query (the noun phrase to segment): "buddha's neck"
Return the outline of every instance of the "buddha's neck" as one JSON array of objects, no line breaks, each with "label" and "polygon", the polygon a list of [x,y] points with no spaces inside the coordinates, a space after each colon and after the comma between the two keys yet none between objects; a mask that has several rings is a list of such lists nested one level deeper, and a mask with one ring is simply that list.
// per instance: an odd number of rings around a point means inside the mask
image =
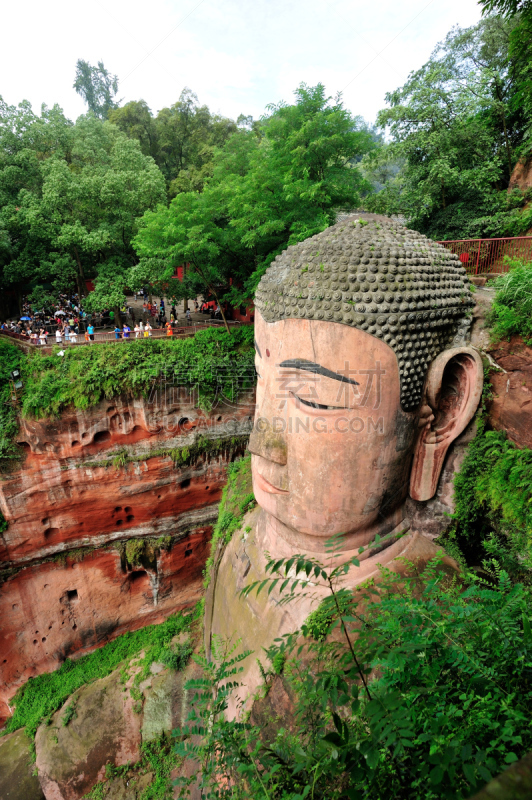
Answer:
[{"label": "buddha's neck", "polygon": [[[306,554],[318,557],[331,552],[329,545],[331,538],[314,536],[296,531],[262,509],[259,522],[263,532],[268,551],[272,557],[281,558],[289,557],[295,554]],[[395,533],[401,529],[403,518],[402,509],[396,509],[388,518],[380,519],[378,524],[370,525],[364,530],[338,537],[338,544],[336,550],[340,550],[348,559],[356,554],[361,547],[366,548],[374,542],[376,536],[384,537],[393,534],[385,541],[392,541]]]}]

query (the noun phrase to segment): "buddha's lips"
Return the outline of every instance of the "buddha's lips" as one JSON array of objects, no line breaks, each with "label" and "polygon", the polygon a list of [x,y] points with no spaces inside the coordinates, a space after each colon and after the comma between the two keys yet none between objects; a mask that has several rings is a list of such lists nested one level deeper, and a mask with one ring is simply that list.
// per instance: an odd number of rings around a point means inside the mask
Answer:
[{"label": "buddha's lips", "polygon": [[254,475],[257,487],[263,491],[268,493],[277,494],[281,494],[285,495],[289,494],[289,492],[274,486],[270,483],[256,470]]}]

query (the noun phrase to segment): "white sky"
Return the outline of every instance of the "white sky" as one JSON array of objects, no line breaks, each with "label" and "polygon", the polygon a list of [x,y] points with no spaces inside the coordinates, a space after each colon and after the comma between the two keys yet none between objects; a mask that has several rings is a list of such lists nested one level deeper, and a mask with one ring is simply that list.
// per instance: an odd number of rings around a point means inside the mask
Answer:
[{"label": "white sky", "polygon": [[126,101],[144,99],[154,112],[177,101],[183,86],[189,86],[212,111],[235,118],[241,113],[260,117],[268,103],[292,99],[292,90],[302,81],[312,85],[322,81],[331,95],[342,90],[346,107],[373,123],[386,93],[403,84],[409,72],[420,67],[453,25],[470,26],[481,18],[476,0],[304,0],[130,0],[45,0],[19,0],[2,5],[2,46],[0,50],[0,93],[10,105],[27,98],[37,111],[42,103],[59,103],[72,120],[87,109],[72,87],[78,57],[95,64],[99,60],[120,79],[119,97]]}]

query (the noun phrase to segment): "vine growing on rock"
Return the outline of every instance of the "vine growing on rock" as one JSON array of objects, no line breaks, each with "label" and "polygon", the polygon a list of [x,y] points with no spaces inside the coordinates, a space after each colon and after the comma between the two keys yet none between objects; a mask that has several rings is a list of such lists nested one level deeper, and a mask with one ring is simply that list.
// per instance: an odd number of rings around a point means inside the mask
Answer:
[{"label": "vine growing on rock", "polygon": [[243,459],[229,465],[227,483],[223,490],[217,520],[211,540],[210,553],[205,566],[204,574],[205,578],[204,583],[205,587],[209,586],[216,553],[219,545],[227,545],[236,531],[240,528],[245,515],[250,510],[256,505],[255,499],[252,489],[251,466],[251,456],[249,455]]}]

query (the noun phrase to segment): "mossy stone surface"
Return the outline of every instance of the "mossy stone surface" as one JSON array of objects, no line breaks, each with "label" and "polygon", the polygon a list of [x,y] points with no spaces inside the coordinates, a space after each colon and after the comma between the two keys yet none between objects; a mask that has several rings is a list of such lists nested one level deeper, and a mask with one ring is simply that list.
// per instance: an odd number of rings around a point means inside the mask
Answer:
[{"label": "mossy stone surface", "polygon": [[37,776],[33,774],[35,766],[32,762],[30,750],[30,741],[22,729],[0,739],[0,800],[44,800],[44,796]]}]

